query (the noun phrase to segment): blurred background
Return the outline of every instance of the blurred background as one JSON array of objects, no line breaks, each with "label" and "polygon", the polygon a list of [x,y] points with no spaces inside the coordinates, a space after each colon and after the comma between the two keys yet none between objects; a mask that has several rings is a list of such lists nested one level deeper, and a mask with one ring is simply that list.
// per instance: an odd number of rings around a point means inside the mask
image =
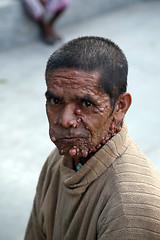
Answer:
[{"label": "blurred background", "polygon": [[41,40],[39,29],[36,24],[26,13],[20,0],[0,0],[0,240],[22,240],[30,213],[37,183],[40,171],[48,155],[54,146],[49,140],[48,131],[48,124],[45,112],[45,101],[44,94],[46,90],[44,75],[45,67],[48,58],[52,52],[64,42],[79,36],[90,35],[102,36],[110,39],[117,43],[123,50],[129,62],[128,91],[132,94],[133,100],[132,105],[127,114],[126,119],[130,135],[137,143],[141,149],[160,171],[160,108],[159,104],[160,86],[160,1],[154,0],[73,0],[63,14],[56,23],[56,28],[62,37],[62,41],[57,42],[53,45],[47,45]]}]

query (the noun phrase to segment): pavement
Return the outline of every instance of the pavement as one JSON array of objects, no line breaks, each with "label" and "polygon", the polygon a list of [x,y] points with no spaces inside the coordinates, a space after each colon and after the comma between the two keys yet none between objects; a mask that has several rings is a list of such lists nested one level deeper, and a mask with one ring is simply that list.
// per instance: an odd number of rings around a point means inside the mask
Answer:
[{"label": "pavement", "polygon": [[[48,46],[39,40],[35,41],[0,53],[0,107],[1,111],[0,122],[0,188],[0,240],[22,240],[30,213],[32,207],[32,203],[39,174],[45,160],[54,146],[50,141],[48,135],[48,124],[45,112],[45,102],[44,93],[46,89],[44,77],[44,72],[47,59],[54,50],[62,44],[62,42],[52,46]],[[160,1],[145,1],[111,11],[82,22],[59,29],[60,34],[63,36],[63,43],[75,37],[87,35],[94,35],[106,37],[116,42],[123,50],[127,57],[129,63],[128,90],[132,95],[133,100],[132,105],[126,116],[126,120],[128,127],[130,136],[135,140],[141,149],[160,171],[160,109],[159,105],[160,85],[159,81],[160,77],[160,63],[159,59],[160,47]]]}]

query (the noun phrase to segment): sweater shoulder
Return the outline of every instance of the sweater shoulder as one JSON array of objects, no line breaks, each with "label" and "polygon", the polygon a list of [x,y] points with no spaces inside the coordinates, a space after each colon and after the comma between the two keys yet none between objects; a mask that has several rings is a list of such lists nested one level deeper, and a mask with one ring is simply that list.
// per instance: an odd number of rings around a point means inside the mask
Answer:
[{"label": "sweater shoulder", "polygon": [[135,203],[135,210],[137,206],[142,206],[140,205],[147,206],[154,205],[154,207],[159,209],[159,215],[160,213],[160,174],[156,168],[153,164],[141,151],[135,142],[131,140],[130,144],[122,156],[121,156],[113,163],[112,170],[114,174],[115,178],[114,177],[117,192],[122,202],[133,206]]},{"label": "sweater shoulder", "polygon": [[113,168],[116,172],[116,176],[121,179],[122,175],[125,180],[130,179],[131,182],[135,181],[135,182],[139,181],[142,182],[146,180],[146,182],[151,183],[149,182],[156,183],[160,188],[160,174],[159,172],[151,161],[147,158],[145,154],[141,152],[141,151],[137,145],[133,140],[130,140],[130,143],[126,150],[113,164]]},{"label": "sweater shoulder", "polygon": [[58,161],[61,157],[59,154],[58,149],[57,148],[53,149],[53,150],[49,155],[46,161],[47,167],[47,168],[54,167],[55,164],[56,166],[57,162],[59,165],[59,161]]},{"label": "sweater shoulder", "polygon": [[136,144],[132,140],[124,153],[115,160],[108,170],[110,171],[110,177],[106,184],[110,184],[110,193],[108,198],[107,192],[105,200],[104,207],[99,218],[98,224],[99,235],[100,237],[104,236],[108,239],[114,239],[114,233],[122,239],[119,234],[122,233],[124,239],[159,239],[160,235],[160,174],[149,159],[142,153]]},{"label": "sweater shoulder", "polygon": [[44,164],[40,174],[37,186],[37,193],[43,192],[42,191],[42,189],[47,188],[48,188],[49,185],[52,179],[52,176],[55,175],[56,172],[59,172],[59,168],[60,162],[62,157],[59,154],[57,148],[55,148],[50,154]]}]

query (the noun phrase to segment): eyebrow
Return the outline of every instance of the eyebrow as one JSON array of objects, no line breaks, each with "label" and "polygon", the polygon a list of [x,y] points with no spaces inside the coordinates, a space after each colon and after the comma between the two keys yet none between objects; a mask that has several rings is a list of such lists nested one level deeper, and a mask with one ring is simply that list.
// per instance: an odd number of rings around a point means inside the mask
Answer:
[{"label": "eyebrow", "polygon": [[[87,94],[83,96],[77,96],[76,95],[75,100],[83,102],[85,101],[89,101],[96,105],[98,104],[98,101],[91,96],[92,95]],[[60,98],[58,96],[52,93],[48,90],[47,90],[45,94],[45,96],[47,99],[54,98]]]},{"label": "eyebrow", "polygon": [[45,96],[47,99],[59,97],[47,90],[45,94]]}]

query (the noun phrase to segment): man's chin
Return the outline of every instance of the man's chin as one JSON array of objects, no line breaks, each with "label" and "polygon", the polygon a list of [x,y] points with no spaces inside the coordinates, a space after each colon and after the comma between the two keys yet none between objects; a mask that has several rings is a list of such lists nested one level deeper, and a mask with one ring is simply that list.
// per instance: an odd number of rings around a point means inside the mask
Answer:
[{"label": "man's chin", "polygon": [[71,137],[69,138],[63,138],[59,139],[54,142],[57,147],[59,151],[59,154],[62,155],[69,156],[73,158],[84,158],[88,157],[88,156],[92,151],[89,150],[92,148],[90,148],[88,143],[85,138],[77,137],[71,138]]},{"label": "man's chin", "polygon": [[65,147],[61,148],[63,147],[59,147],[57,146],[60,155],[63,155],[67,157],[71,157],[76,159],[77,158],[85,158],[89,155],[89,151],[86,147],[85,145],[84,147],[82,146],[79,147],[79,145],[77,146],[78,145],[74,145],[72,146],[68,147],[70,146]]},{"label": "man's chin", "polygon": [[66,153],[68,152],[69,154],[69,150],[73,148],[78,149],[78,148],[83,146],[84,144],[84,140],[80,138],[62,138],[58,140],[57,140],[54,142],[55,144],[59,150],[60,151]]}]

